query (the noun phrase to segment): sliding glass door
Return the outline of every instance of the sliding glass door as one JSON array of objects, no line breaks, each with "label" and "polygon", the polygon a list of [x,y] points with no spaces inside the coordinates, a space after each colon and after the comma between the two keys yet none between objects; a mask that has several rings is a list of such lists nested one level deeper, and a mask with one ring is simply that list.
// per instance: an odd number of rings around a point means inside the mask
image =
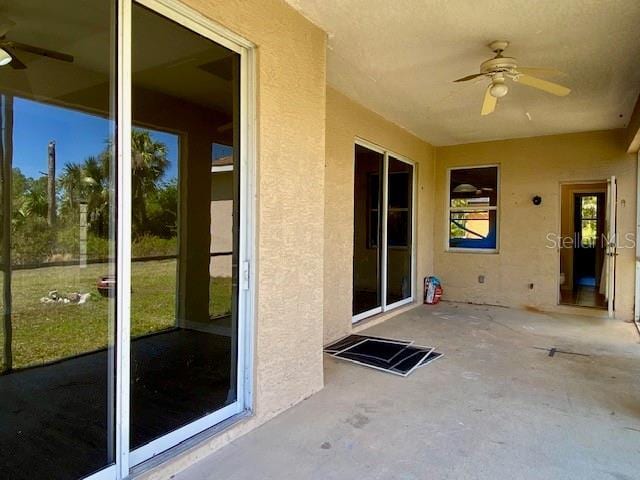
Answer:
[{"label": "sliding glass door", "polygon": [[112,66],[115,60],[115,6],[101,0],[73,1],[48,2],[23,0],[2,5],[2,34],[15,44],[0,49],[0,72],[1,172],[2,260],[2,325],[0,332],[0,479],[67,479],[84,477],[115,463],[115,297],[101,294],[97,284],[99,278],[113,278],[115,271],[115,78]]},{"label": "sliding glass door", "polygon": [[386,304],[388,308],[397,305],[405,303],[412,297],[412,289],[413,257],[412,253],[413,237],[413,165],[388,154],[387,159],[386,245]]},{"label": "sliding glass door", "polygon": [[[240,55],[186,28],[143,6],[134,4],[132,13],[132,200],[131,389],[130,443],[133,461],[137,463],[164,449],[164,436],[212,413],[237,403],[237,322],[239,174],[239,106]],[[213,175],[215,145],[227,145],[227,163],[230,168],[226,175]],[[227,239],[225,253],[211,260],[211,244],[215,245]],[[211,200],[223,195],[227,200],[225,206]]]},{"label": "sliding glass door", "polygon": [[382,202],[384,153],[355,144],[354,206],[354,240],[353,263],[353,315],[357,316],[377,313],[381,311],[382,305],[381,264],[382,240],[381,230],[382,218]]},{"label": "sliding glass door", "polygon": [[413,164],[375,145],[360,141],[355,145],[354,172],[354,239],[353,262],[353,322],[358,321],[391,308],[411,302],[413,298],[413,211],[414,181]]},{"label": "sliding glass door", "polygon": [[0,478],[25,479],[125,478],[134,466],[247,408],[245,345],[250,306],[249,185],[247,174],[248,50],[186,10],[178,12],[164,1],[23,0],[5,5],[0,23],[8,43],[0,45],[0,308]]}]

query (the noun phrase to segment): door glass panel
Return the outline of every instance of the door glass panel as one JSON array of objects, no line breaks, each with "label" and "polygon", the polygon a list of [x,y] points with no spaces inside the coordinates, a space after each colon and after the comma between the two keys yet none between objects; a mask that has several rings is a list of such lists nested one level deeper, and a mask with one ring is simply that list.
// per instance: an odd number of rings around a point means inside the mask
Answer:
[{"label": "door glass panel", "polygon": [[1,306],[3,318],[0,328],[0,478],[23,479],[77,479],[97,471],[114,462],[114,297],[113,284],[115,249],[114,237],[115,227],[114,96],[115,22],[112,3],[97,0],[46,2],[38,0],[0,1],[4,39],[16,42],[0,49],[0,79],[0,120],[3,132],[0,139],[1,215]]},{"label": "door glass panel", "polygon": [[132,189],[132,253],[131,426],[131,445],[134,449],[237,401],[237,273],[239,190],[239,55],[135,3],[132,12],[132,110],[133,114]]},{"label": "door glass panel", "polygon": [[389,305],[412,296],[412,204],[413,166],[389,155],[388,160],[388,201],[387,224],[387,294],[386,303]]},{"label": "door glass panel", "polygon": [[353,264],[353,316],[381,306],[380,259],[380,248],[382,237],[380,232],[382,203],[382,174],[384,155],[356,144],[355,149],[354,204],[354,241]]}]

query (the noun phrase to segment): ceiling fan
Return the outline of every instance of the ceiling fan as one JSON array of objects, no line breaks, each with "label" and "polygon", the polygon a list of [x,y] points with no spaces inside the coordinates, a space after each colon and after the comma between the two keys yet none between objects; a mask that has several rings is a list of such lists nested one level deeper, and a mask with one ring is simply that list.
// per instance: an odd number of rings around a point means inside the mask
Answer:
[{"label": "ceiling fan", "polygon": [[455,187],[453,190],[454,193],[472,193],[480,196],[483,192],[492,192],[495,190],[490,187],[483,187],[479,188],[471,184],[466,183],[462,183]]},{"label": "ceiling fan", "polygon": [[28,68],[17,56],[16,51],[17,50],[70,63],[74,61],[74,57],[68,54],[11,40],[5,37],[7,33],[16,23],[6,18],[0,18],[0,66],[10,65],[13,69],[20,70]]},{"label": "ceiling fan", "polygon": [[454,81],[459,82],[469,81],[484,76],[490,78],[491,82],[486,89],[480,115],[488,115],[495,110],[498,98],[504,97],[510,91],[506,79],[559,96],[567,96],[571,90],[564,86],[535,77],[531,74],[552,75],[563,74],[555,69],[524,67],[518,67],[515,58],[503,56],[503,53],[510,43],[506,41],[494,41],[488,45],[495,54],[494,58],[484,61],[480,66],[480,73],[465,76]]}]

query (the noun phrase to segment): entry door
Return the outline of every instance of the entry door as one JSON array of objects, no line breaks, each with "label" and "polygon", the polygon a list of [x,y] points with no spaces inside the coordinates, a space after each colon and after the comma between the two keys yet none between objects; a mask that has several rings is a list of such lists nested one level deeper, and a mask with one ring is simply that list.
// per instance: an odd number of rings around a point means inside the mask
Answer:
[{"label": "entry door", "polygon": [[413,241],[414,167],[411,162],[376,146],[364,142],[355,144],[354,196],[353,299],[353,323],[370,316],[409,303],[413,300]]},{"label": "entry door", "polygon": [[613,318],[615,306],[615,268],[617,252],[617,232],[616,225],[617,203],[617,188],[616,177],[612,176],[608,181],[607,196],[607,204],[605,224],[606,239],[603,240],[606,242],[606,281],[601,289],[601,293],[604,293],[607,299],[608,313],[609,318]]}]

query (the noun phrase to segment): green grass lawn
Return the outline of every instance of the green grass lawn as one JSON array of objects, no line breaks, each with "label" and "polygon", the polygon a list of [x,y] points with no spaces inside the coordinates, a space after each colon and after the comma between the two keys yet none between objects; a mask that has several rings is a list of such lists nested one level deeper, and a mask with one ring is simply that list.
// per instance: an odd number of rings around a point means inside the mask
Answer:
[{"label": "green grass lawn", "polygon": [[[13,369],[45,363],[103,348],[112,342],[108,337],[113,334],[114,300],[100,296],[96,288],[97,278],[108,273],[108,266],[104,264],[94,264],[82,269],[76,266],[52,267],[27,270],[17,270],[13,272],[13,312],[12,319],[13,341]],[[176,260],[164,260],[162,261],[136,262],[132,264],[132,306],[131,333],[135,337],[170,328],[175,326],[176,290]],[[231,293],[231,279],[226,277],[214,277],[210,283],[210,316],[224,315],[230,311]],[[42,304],[39,299],[55,289],[62,294],[74,292],[91,293],[91,297],[84,305],[66,304]],[[3,348],[3,342],[0,342],[0,354]]]}]

